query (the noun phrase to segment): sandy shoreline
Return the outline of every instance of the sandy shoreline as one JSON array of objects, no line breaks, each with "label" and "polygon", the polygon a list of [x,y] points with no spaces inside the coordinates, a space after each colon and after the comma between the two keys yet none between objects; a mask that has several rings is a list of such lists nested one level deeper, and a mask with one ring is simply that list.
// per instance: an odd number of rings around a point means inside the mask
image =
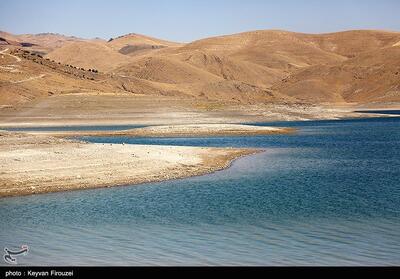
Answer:
[{"label": "sandy shoreline", "polygon": [[213,123],[247,123],[277,121],[292,121],[315,120],[378,116],[371,114],[353,112],[358,110],[379,109],[400,109],[399,103],[369,106],[357,104],[322,104],[318,105],[285,103],[274,103],[238,104],[233,102],[202,100],[196,100],[192,98],[183,99],[179,97],[167,96],[150,96],[135,94],[104,93],[92,91],[76,90],[76,92],[69,92],[36,99],[19,107],[0,107],[0,127],[58,126],[71,125],[127,125],[131,124],[142,125],[157,125]]},{"label": "sandy shoreline", "polygon": [[209,173],[229,167],[232,161],[242,156],[251,154],[261,151],[256,149],[186,147],[106,144],[95,144],[56,138],[47,136],[13,132],[0,132],[0,197],[15,196],[72,190],[139,184],[193,176]]},{"label": "sandy shoreline", "polygon": [[223,136],[247,136],[262,135],[287,134],[295,132],[294,128],[274,127],[258,126],[235,124],[191,124],[189,125],[186,124],[182,125],[161,125],[144,127],[125,130],[113,130],[103,131],[105,130],[93,131],[78,130],[72,131],[29,131],[29,133],[39,135],[46,135],[60,137],[96,136],[118,136],[141,137],[200,137]]},{"label": "sandy shoreline", "polygon": [[[235,123],[261,123],[279,121],[301,121],[324,120],[331,120],[385,117],[400,117],[397,115],[360,112],[355,111],[378,110],[400,110],[400,106],[386,107],[363,107],[342,108],[329,108],[313,107],[302,110],[300,108],[295,114],[291,111],[285,111],[284,107],[267,109],[255,107],[234,108],[237,110],[227,111],[216,111],[204,112],[182,111],[164,113],[134,112],[130,114],[119,114],[121,113],[101,115],[97,114],[93,115],[86,115],[66,113],[65,115],[60,115],[63,109],[57,110],[58,114],[52,114],[42,113],[39,115],[31,115],[31,109],[24,113],[17,113],[0,108],[0,129],[17,128],[42,127],[69,126],[104,126],[137,125],[149,126],[158,125],[186,125],[210,123],[222,124]],[[281,108],[284,112],[273,111]]]}]

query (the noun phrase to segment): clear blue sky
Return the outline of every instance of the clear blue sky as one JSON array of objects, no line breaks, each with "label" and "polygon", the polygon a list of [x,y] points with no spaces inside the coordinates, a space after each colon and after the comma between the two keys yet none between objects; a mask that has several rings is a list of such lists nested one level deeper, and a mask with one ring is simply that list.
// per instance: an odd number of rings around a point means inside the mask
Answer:
[{"label": "clear blue sky", "polygon": [[144,34],[164,39],[185,42],[211,36],[263,29],[281,29],[300,32],[315,33],[331,32],[352,29],[380,29],[400,31],[400,0],[245,0],[107,0],[37,0],[33,1],[15,0],[0,0],[0,30],[18,34],[25,33],[34,33],[51,32],[88,38],[99,37],[106,39],[131,32]]}]

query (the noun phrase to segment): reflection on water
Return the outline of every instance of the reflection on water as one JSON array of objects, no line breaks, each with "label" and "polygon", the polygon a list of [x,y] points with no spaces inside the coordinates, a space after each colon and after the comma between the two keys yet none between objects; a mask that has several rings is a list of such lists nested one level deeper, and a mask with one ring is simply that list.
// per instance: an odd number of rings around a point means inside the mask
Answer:
[{"label": "reflection on water", "polygon": [[10,247],[26,244],[30,245],[30,255],[18,259],[21,264],[52,265],[223,265],[400,265],[400,259],[400,132],[400,120],[393,118],[365,120],[294,122],[284,124],[300,128],[299,134],[284,136],[232,137],[173,139],[85,138],[97,142],[113,142],[213,146],[248,146],[265,148],[265,152],[236,161],[230,169],[199,177],[128,187],[121,187],[3,199],[0,200],[0,245]]}]

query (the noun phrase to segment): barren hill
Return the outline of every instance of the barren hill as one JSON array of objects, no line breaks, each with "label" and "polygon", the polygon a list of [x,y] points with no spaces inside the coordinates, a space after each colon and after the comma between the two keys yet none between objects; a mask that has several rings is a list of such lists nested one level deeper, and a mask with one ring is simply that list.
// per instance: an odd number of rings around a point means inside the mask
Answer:
[{"label": "barren hill", "polygon": [[[39,99],[51,98],[62,102],[62,98],[52,98],[67,92],[97,92],[119,94],[167,97],[176,100],[189,100],[194,104],[212,104],[204,107],[224,107],[228,105],[284,105],[288,106],[326,104],[334,105],[351,104],[400,104],[400,33],[381,31],[350,31],[327,34],[305,34],[274,30],[263,30],[204,39],[187,44],[175,43],[132,33],[109,40],[87,40],[55,34],[17,35],[1,32],[0,51],[0,103],[3,107],[25,105]],[[109,98],[107,106],[113,106],[113,98]],[[214,102],[222,105],[214,106]],[[77,100],[82,96],[76,95]]]},{"label": "barren hill", "polygon": [[136,55],[145,53],[164,48],[173,47],[178,47],[184,45],[182,44],[168,41],[154,38],[147,36],[139,34],[132,33],[126,35],[120,36],[116,38],[112,38],[108,41],[107,45],[116,51],[123,54]]},{"label": "barren hill", "polygon": [[46,55],[47,58],[60,62],[64,64],[69,64],[87,69],[94,68],[100,71],[109,71],[121,64],[126,63],[127,58],[122,54],[115,51],[102,42],[90,41],[85,41],[83,42],[74,42],[65,44],[61,47],[53,51]]},{"label": "barren hill", "polygon": [[275,85],[273,89],[290,96],[310,102],[349,102],[353,103],[390,102],[400,102],[400,47],[392,46],[362,53],[341,63],[330,65],[318,65],[305,69],[294,74],[282,82]]},{"label": "barren hill", "polygon": [[[400,61],[397,57],[397,48],[393,46],[400,41],[400,33],[380,31],[353,31],[316,35],[305,34],[274,30],[272,31],[257,31],[200,40],[180,47],[167,49],[133,61],[115,70],[126,75],[159,82],[179,84],[192,84],[187,91],[196,96],[205,96],[209,98],[236,99],[239,94],[245,95],[246,90],[239,90],[237,86],[232,86],[232,81],[256,88],[256,92],[272,92],[278,97],[273,100],[287,101],[296,99],[301,102],[312,103],[331,103],[384,101],[399,102],[400,97],[396,92],[396,84],[400,83],[396,74],[400,65]],[[255,93],[252,100],[261,100],[263,94]],[[376,68],[380,62],[381,68]],[[212,76],[204,75],[209,72]],[[231,81],[229,86],[226,81]],[[361,82],[360,76],[364,76]],[[268,97],[265,101],[271,101]],[[217,83],[215,77],[219,78]]]},{"label": "barren hill", "polygon": [[348,31],[324,34],[319,35],[301,34],[300,35],[303,39],[316,45],[320,48],[349,58],[354,57],[362,53],[376,50],[382,48],[392,46],[400,39],[400,33],[398,32],[377,31],[371,30],[356,30],[352,31]]},{"label": "barren hill", "polygon": [[268,31],[259,31],[249,32],[200,40],[187,45],[183,48],[186,50],[203,50],[221,55],[225,55],[263,66],[275,69],[287,70],[291,70],[295,68],[300,68],[322,63],[330,63],[343,60],[343,57],[334,53],[326,51],[308,42],[301,39],[301,34],[283,31]]},{"label": "barren hill", "polygon": [[75,41],[71,43],[64,42],[61,47],[50,52],[46,57],[50,58],[65,64],[70,64],[85,68],[95,68],[100,70],[109,72],[122,65],[128,63],[132,60],[131,56],[153,52],[164,48],[180,46],[180,44],[157,39],[137,34],[130,34],[118,37],[114,39],[110,39],[108,42],[100,40],[95,40]]}]

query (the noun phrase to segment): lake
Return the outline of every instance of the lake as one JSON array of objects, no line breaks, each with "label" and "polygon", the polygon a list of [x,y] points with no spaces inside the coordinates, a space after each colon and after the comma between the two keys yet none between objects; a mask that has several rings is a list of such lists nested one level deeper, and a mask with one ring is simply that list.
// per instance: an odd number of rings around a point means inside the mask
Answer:
[{"label": "lake", "polygon": [[281,135],[246,137],[166,138],[92,137],[83,140],[98,142],[200,146],[260,147],[264,152],[235,161],[231,168],[204,176],[133,186],[89,190],[0,199],[0,247],[16,248],[26,243],[30,247],[29,255],[17,257],[19,264],[28,265],[400,265],[400,118],[373,118],[352,120],[261,123],[256,124],[297,127],[299,132],[293,135]]}]

